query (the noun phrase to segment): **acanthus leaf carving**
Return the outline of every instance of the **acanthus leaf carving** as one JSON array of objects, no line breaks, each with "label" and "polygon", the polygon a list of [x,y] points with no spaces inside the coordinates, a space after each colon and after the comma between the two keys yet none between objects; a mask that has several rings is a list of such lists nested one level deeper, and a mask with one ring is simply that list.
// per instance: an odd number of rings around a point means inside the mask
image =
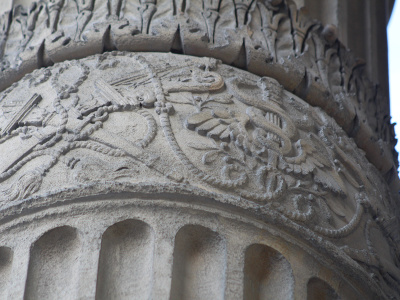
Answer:
[{"label": "acanthus leaf carving", "polygon": [[204,10],[202,14],[204,18],[206,25],[207,29],[208,41],[214,43],[215,41],[215,30],[216,24],[219,18],[219,11],[221,3],[221,0],[203,0],[203,6]]},{"label": "acanthus leaf carving", "polygon": [[151,20],[153,16],[157,9],[156,2],[156,0],[140,0],[140,6],[139,11],[141,15],[141,32],[149,34],[149,28]]},{"label": "acanthus leaf carving", "polygon": [[312,20],[310,20],[304,12],[305,8],[298,9],[296,3],[290,0],[288,2],[288,7],[290,11],[290,17],[292,24],[293,32],[293,36],[295,48],[295,53],[298,55],[304,52],[304,43],[310,30],[315,24]]}]

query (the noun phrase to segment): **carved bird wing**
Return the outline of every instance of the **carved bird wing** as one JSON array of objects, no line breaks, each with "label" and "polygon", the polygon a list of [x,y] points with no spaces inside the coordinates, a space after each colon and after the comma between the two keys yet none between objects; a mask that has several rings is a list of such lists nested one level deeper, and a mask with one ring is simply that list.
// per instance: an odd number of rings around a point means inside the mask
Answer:
[{"label": "carved bird wing", "polygon": [[22,175],[10,185],[6,188],[0,191],[0,202],[13,201],[22,199],[38,191],[41,185],[42,181],[42,176],[41,172],[37,170],[33,170]]},{"label": "carved bird wing", "polygon": [[322,168],[330,166],[331,162],[320,152],[316,148],[311,142],[304,139],[299,139],[294,145],[298,156],[290,157],[285,157],[284,162],[281,166],[286,172],[291,173],[307,175],[314,171],[317,168]]},{"label": "carved bird wing", "polygon": [[187,118],[185,124],[188,129],[196,131],[198,134],[209,137],[217,141],[219,140],[225,142],[236,141],[239,135],[247,135],[245,127],[249,120],[247,115],[234,112],[227,109],[216,108],[209,110],[204,110]]},{"label": "carved bird wing", "polygon": [[341,194],[346,193],[346,188],[344,183],[337,171],[333,162],[331,161],[329,153],[317,142],[317,139],[310,135],[310,139],[299,139],[294,145],[298,156],[290,157],[285,157],[281,162],[279,167],[288,173],[305,175],[312,174],[314,181],[320,185],[325,189],[328,189],[336,193]]}]

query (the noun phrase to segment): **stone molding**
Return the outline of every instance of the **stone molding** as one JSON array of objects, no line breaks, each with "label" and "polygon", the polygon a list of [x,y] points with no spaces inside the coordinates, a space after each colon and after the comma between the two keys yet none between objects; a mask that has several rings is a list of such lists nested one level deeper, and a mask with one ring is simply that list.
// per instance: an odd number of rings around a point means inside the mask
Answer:
[{"label": "stone molding", "polygon": [[[55,293],[66,293],[74,298],[85,296],[89,298],[125,294],[137,299],[151,292],[151,299],[170,299],[174,290],[184,290],[189,293],[201,299],[254,299],[246,290],[246,274],[257,268],[247,268],[246,252],[256,245],[268,247],[274,254],[279,256],[278,262],[285,262],[285,268],[278,268],[273,262],[263,270],[275,274],[263,282],[269,295],[275,295],[277,299],[307,299],[307,286],[312,278],[323,280],[343,299],[390,299],[395,294],[389,289],[378,285],[375,279],[343,251],[332,245],[330,241],[316,238],[307,229],[297,230],[293,223],[270,211],[264,223],[228,205],[217,207],[213,204],[216,194],[176,185],[139,185],[105,185],[87,186],[42,197],[37,197],[19,207],[19,212],[14,211],[12,217],[5,213],[0,224],[0,259],[8,258],[8,265],[19,265],[11,272],[6,268],[0,268],[0,295],[14,300],[35,295],[39,298],[54,298]],[[191,287],[174,272],[174,268],[181,263],[178,259],[184,259],[184,263],[189,263],[188,274],[193,279]],[[115,226],[133,224],[127,228],[134,238],[125,245],[127,231],[115,230],[116,238],[111,246],[107,239]],[[195,259],[185,259],[195,243],[202,246],[193,256],[201,259],[201,264]],[[254,255],[255,263],[264,266],[265,257]],[[101,266],[110,261],[107,272]],[[183,287],[176,287],[176,280],[182,283]],[[128,260],[129,256],[136,258],[139,253],[140,259]],[[22,223],[28,230],[19,230]],[[119,260],[113,259],[117,252],[120,256]],[[71,237],[72,243],[62,243]],[[50,259],[45,255],[52,251]],[[112,245],[116,247],[118,251],[113,251]],[[186,250],[181,244],[189,246]],[[186,236],[180,237],[186,231]],[[214,248],[216,242],[219,247]]]},{"label": "stone molding", "polygon": [[366,153],[367,158],[382,172],[390,183],[396,178],[397,155],[394,150],[395,140],[388,110],[387,96],[381,93],[379,87],[371,83],[365,74],[362,60],[355,58],[337,39],[334,27],[329,25],[324,27],[308,18],[302,9],[298,9],[293,1],[227,1],[176,1],[170,0],[127,2],[120,0],[58,1],[37,1],[29,7],[15,6],[11,12],[1,16],[0,49],[3,71],[0,75],[0,89],[4,89],[27,73],[41,67],[65,60],[80,58],[109,50],[177,52],[189,55],[213,57],[261,76],[268,76],[276,79],[286,88],[312,105],[322,107]]},{"label": "stone molding", "polygon": [[77,196],[94,192],[103,186],[136,184],[145,191],[147,185],[170,186],[173,191],[190,190],[213,194],[213,205],[228,205],[248,212],[252,218],[272,222],[282,219],[293,225],[299,233],[305,230],[312,233],[310,239],[326,239],[338,251],[356,261],[389,291],[399,293],[395,283],[400,281],[400,271],[395,267],[399,261],[397,220],[398,206],[380,173],[366,159],[363,153],[336,122],[321,109],[311,106],[284,88],[274,78],[258,76],[222,63],[212,58],[199,58],[176,54],[108,52],[78,60],[65,61],[29,74],[0,94],[0,156],[9,158],[0,162],[0,210],[3,214],[2,220],[7,220],[7,212],[18,214],[19,208],[64,190],[78,190]]}]

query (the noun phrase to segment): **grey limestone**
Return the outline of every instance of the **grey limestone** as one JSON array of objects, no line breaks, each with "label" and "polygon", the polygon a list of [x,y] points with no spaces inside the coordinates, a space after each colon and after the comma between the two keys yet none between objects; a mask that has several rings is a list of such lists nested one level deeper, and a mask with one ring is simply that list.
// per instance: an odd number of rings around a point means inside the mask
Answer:
[{"label": "grey limestone", "polygon": [[[399,182],[393,128],[390,121],[385,81],[384,45],[377,43],[385,38],[379,34],[391,1],[367,1],[365,8],[359,0],[344,5],[343,1],[283,0],[135,0],[15,0],[0,3],[0,16],[0,299],[297,299],[400,299]],[[354,36],[362,30],[370,35]],[[371,26],[361,29],[368,19]],[[356,57],[365,54],[365,61]]]},{"label": "grey limestone", "polygon": [[[19,239],[28,239],[24,243],[30,250],[24,297],[38,299],[93,297],[100,299],[141,297],[159,299],[160,288],[173,299],[230,299],[231,288],[248,300],[272,294],[281,299],[291,298],[306,292],[307,284],[320,293],[355,295],[359,298],[387,297],[399,292],[396,282],[400,281],[396,241],[399,231],[394,227],[399,209],[384,178],[337,123],[320,108],[311,106],[270,77],[261,77],[225,64],[213,58],[202,58],[166,53],[109,52],[77,60],[65,61],[27,75],[0,95],[1,124],[0,155],[7,158],[0,161],[0,210],[2,214],[0,246],[13,249]],[[202,218],[213,218],[215,211],[226,210],[231,218],[240,218],[246,225],[256,221],[263,228],[272,226],[275,237],[267,245],[257,240],[246,245],[235,239],[234,229],[229,238],[219,232],[227,229],[222,224],[210,229]],[[325,265],[327,275],[322,276],[320,267],[313,266],[305,276],[293,269],[302,270],[305,257],[287,261],[287,253],[274,247],[287,241],[318,253]],[[160,234],[138,214],[127,219],[121,215],[126,200],[126,209],[133,209],[144,201],[154,216],[168,227]],[[116,225],[108,224],[101,234],[93,232],[92,226],[105,226],[102,217],[77,230],[77,221],[93,211],[110,215]],[[39,237],[16,225],[24,218],[44,218],[36,224]],[[169,213],[182,215],[187,227],[170,229],[166,217]],[[348,274],[357,273],[358,279],[344,275],[345,283],[336,284],[330,273],[340,272],[339,265]],[[169,236],[167,243],[171,250],[158,252],[159,234]],[[153,264],[156,255],[169,255],[168,262],[162,262],[163,271]],[[234,268],[241,275],[231,283],[227,271]],[[60,213],[60,218],[47,216],[47,207]],[[74,275],[95,277],[82,284]],[[164,200],[175,208],[173,213],[161,205]],[[86,209],[73,208],[79,203],[90,206]],[[229,250],[233,243],[240,243],[239,249]],[[11,300],[16,290],[12,289],[7,291]],[[242,263],[236,267],[232,254]],[[91,261],[97,271],[87,269]],[[205,211],[192,215],[191,209]],[[362,296],[366,288],[373,293]],[[48,224],[59,222],[54,229]]]},{"label": "grey limestone", "polygon": [[[74,1],[70,0],[34,1],[14,2],[13,10],[3,13],[0,19],[0,57],[1,61],[0,90],[4,89],[33,70],[66,60],[82,58],[94,54],[112,50],[128,51],[175,52],[189,55],[213,57],[261,76],[269,76],[278,80],[285,88],[313,105],[323,108],[356,142],[359,147],[365,151],[368,158],[391,181],[395,178],[397,156],[394,151],[395,138],[390,120],[387,96],[387,69],[375,59],[366,65],[365,59],[379,56],[385,49],[374,49],[374,45],[382,45],[386,40],[367,43],[359,36],[385,37],[385,33],[363,32],[340,41],[337,37],[352,31],[368,21],[361,18],[364,14],[364,5],[359,1],[351,1],[358,8],[354,10],[350,4],[344,9],[338,1],[331,1],[339,11],[347,14],[348,27],[340,28],[337,20],[326,24],[330,19],[322,15],[323,21],[313,19],[307,15],[307,5],[312,6],[318,11],[331,11],[332,15],[337,14],[325,1],[318,4],[301,1],[266,0],[262,1],[234,0],[214,1],[165,0],[139,1],[106,0]],[[372,6],[369,0],[369,11],[377,11],[383,21],[386,4]],[[375,50],[353,54],[345,45]],[[380,28],[384,26],[371,17],[371,28]],[[378,72],[370,71],[371,67],[375,68]],[[380,79],[376,79],[375,73],[379,74]]]}]

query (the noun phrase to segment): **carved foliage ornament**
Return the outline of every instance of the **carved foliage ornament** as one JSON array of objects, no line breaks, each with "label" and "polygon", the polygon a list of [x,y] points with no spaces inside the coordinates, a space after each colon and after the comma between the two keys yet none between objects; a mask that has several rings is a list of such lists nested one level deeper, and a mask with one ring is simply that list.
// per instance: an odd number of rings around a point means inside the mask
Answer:
[{"label": "carved foliage ornament", "polygon": [[[308,18],[303,9],[298,9],[292,0],[201,0],[197,1],[177,0],[142,0],[134,1],[112,0],[41,0],[32,2],[31,6],[15,5],[12,11],[0,17],[0,55],[3,74],[0,74],[0,89],[4,89],[23,74],[41,66],[49,66],[57,62],[103,52],[105,50],[156,51],[165,52],[176,51],[191,55],[220,58],[226,63],[247,69],[253,73],[278,79],[288,89],[312,104],[324,108],[350,136],[354,136],[358,145],[367,152],[367,156],[384,174],[395,170],[396,159],[391,153],[396,142],[389,118],[388,101],[383,100],[379,88],[371,83],[365,74],[362,60],[356,58],[338,41],[335,28],[329,25],[324,28],[321,24]],[[369,136],[367,143],[364,136]]]},{"label": "carved foliage ornament", "polygon": [[[274,79],[258,76],[224,65],[213,59],[188,57],[169,54],[129,54],[113,52],[76,61],[67,61],[25,76],[21,81],[0,94],[0,156],[9,158],[0,161],[0,205],[4,208],[23,201],[31,196],[55,191],[55,187],[64,188],[109,181],[171,183],[193,186],[237,199],[236,205],[246,209],[260,211],[276,211],[296,223],[332,240],[348,254],[372,268],[386,269],[367,233],[372,225],[384,231],[377,243],[391,243],[390,232],[385,232],[384,222],[389,219],[390,197],[381,178],[339,126],[320,109],[314,108],[287,91]],[[393,277],[400,278],[398,269],[389,271]],[[398,259],[392,252],[388,260]]]}]

